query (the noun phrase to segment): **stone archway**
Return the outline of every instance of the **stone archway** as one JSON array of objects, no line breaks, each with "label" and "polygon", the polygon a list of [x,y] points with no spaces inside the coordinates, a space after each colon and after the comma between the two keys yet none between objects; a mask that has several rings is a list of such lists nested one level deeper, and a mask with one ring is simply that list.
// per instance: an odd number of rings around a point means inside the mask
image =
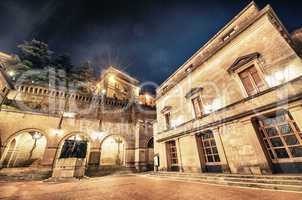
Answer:
[{"label": "stone archway", "polygon": [[146,156],[147,170],[153,170],[154,166],[154,158],[153,160],[154,154],[154,139],[152,136],[148,141],[147,139],[146,149],[147,147]]},{"label": "stone archway", "polygon": [[100,167],[118,167],[125,166],[126,160],[126,142],[125,138],[119,135],[108,135],[102,140],[101,145],[101,146]]},{"label": "stone archway", "polygon": [[45,135],[40,130],[36,129],[26,129],[18,132],[12,135],[7,141],[5,145],[6,147],[2,156],[0,163],[1,163],[1,167],[5,168],[18,167],[26,167],[35,166],[39,165],[43,157],[46,147],[47,143],[47,139]]},{"label": "stone archway", "polygon": [[88,135],[84,133],[80,132],[76,132],[69,134],[62,139],[59,144],[58,150],[53,171],[53,177],[58,177],[62,178],[67,177],[83,177],[88,163],[88,159],[90,151],[90,139]]}]

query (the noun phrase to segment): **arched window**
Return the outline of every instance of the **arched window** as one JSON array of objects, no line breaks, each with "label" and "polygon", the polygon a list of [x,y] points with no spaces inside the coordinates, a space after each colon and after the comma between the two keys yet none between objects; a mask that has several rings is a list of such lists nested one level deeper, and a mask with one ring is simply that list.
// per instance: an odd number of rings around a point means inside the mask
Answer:
[{"label": "arched window", "polygon": [[149,141],[147,147],[150,148],[154,148],[154,141],[153,136]]}]

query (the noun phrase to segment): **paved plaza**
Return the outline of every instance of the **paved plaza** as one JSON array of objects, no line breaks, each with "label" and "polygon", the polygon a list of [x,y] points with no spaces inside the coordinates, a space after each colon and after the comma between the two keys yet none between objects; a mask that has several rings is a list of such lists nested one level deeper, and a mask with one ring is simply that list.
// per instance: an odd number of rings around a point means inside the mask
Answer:
[{"label": "paved plaza", "polygon": [[150,200],[176,200],[184,199],[187,200],[194,200],[198,199],[209,200],[247,200],[251,199],[256,200],[297,200],[302,199],[302,193],[285,192],[235,187],[212,185],[197,183],[185,182],[151,178],[142,176],[108,176],[101,178],[94,178],[77,181],[56,183],[52,182],[30,181],[32,182],[0,182],[0,199],[29,199],[34,200],[38,199],[45,200],[81,199],[116,200]]}]

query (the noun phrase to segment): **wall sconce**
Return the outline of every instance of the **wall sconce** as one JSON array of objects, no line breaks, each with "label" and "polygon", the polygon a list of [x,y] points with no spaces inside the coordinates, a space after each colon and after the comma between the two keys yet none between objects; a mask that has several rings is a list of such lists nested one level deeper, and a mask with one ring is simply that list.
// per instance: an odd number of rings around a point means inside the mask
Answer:
[{"label": "wall sconce", "polygon": [[50,132],[53,132],[51,133],[57,137],[61,137],[64,133],[65,132],[61,129],[54,129]]}]

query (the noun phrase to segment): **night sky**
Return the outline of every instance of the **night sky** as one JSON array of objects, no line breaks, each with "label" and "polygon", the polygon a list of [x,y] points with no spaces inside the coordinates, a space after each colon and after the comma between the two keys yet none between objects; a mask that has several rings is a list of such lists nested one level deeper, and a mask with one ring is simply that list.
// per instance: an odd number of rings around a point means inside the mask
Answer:
[{"label": "night sky", "polygon": [[[142,81],[153,81],[160,84],[230,20],[248,4],[250,0],[223,0],[219,1],[213,0],[209,3],[201,0],[136,0],[106,1],[98,0],[94,2],[89,0],[21,0],[17,1],[9,0],[0,2],[0,51],[11,53],[16,52],[16,46],[23,41],[34,38],[47,42],[52,50],[58,53],[69,53],[75,65],[89,59],[100,70],[111,64],[119,67]],[[255,2],[262,8],[268,3],[272,6],[288,30],[290,32],[302,26],[302,1],[271,0],[271,1],[260,0]]]}]

